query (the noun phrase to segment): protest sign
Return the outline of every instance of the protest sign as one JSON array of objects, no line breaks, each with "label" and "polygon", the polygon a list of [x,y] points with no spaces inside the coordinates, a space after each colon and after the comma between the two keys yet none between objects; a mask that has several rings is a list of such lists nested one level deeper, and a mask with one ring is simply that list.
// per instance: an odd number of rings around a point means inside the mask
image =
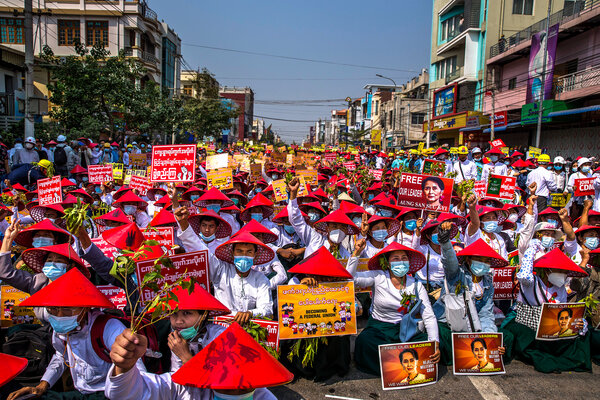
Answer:
[{"label": "protest sign", "polygon": [[[258,325],[267,330],[267,337],[266,341],[261,343],[277,351],[279,350],[279,326],[277,321],[266,320],[260,319],[251,319],[250,321]],[[214,323],[221,326],[228,327],[233,321],[233,316],[218,316],[213,318]]]},{"label": "protest sign", "polygon": [[492,148],[493,147],[506,147],[506,146],[502,139],[496,139],[494,140],[489,142]]},{"label": "protest sign", "polygon": [[196,145],[157,145],[152,148],[152,165],[151,182],[195,182],[196,157]]},{"label": "protest sign", "polygon": [[130,163],[129,163],[131,167],[138,168],[145,168],[147,165],[147,158],[146,154],[130,154],[129,157]]},{"label": "protest sign", "polygon": [[123,183],[126,185],[128,185],[130,182],[132,174],[132,170],[131,169],[127,169],[125,172]]},{"label": "protest sign", "polygon": [[206,168],[205,168],[207,171],[212,170],[223,168],[227,168],[228,166],[228,156],[227,152],[222,154],[212,155],[207,157],[206,162]]},{"label": "protest sign", "polygon": [[286,161],[287,153],[272,153],[271,155],[273,162],[282,163],[283,163]]},{"label": "protest sign", "polygon": [[511,177],[491,174],[487,187],[486,192],[486,197],[501,199],[512,200],[514,196],[515,192],[516,177]]},{"label": "protest sign", "polygon": [[43,206],[61,203],[62,201],[61,181],[61,177],[62,176],[58,175],[51,178],[42,179],[38,180],[38,195],[39,205]]},{"label": "protest sign", "polygon": [[299,179],[299,183],[300,185],[297,194],[298,197],[300,197],[309,195],[310,191],[310,189],[308,188],[306,183],[304,177],[301,176],[297,179]]},{"label": "protest sign", "polygon": [[334,153],[326,153],[324,158],[325,158],[326,161],[331,162],[335,162],[337,157],[338,156]]},{"label": "protest sign", "polygon": [[425,159],[423,163],[423,169],[422,171],[423,175],[431,175],[441,177],[445,176],[446,167],[446,163],[444,161],[438,160]]},{"label": "protest sign", "polygon": [[555,208],[564,208],[569,202],[572,196],[571,192],[567,194],[559,193],[550,193],[550,202],[549,206]]},{"label": "protest sign", "polygon": [[118,310],[124,310],[127,304],[127,300],[125,291],[121,288],[115,286],[109,285],[98,285],[97,288],[115,305]]},{"label": "protest sign", "polygon": [[381,181],[383,174],[383,170],[381,169],[369,169],[369,173],[373,178],[373,179],[377,181]]},{"label": "protest sign", "polygon": [[318,184],[318,178],[317,171],[315,170],[298,170],[300,171],[296,171],[296,175],[300,177],[300,176],[304,177],[306,183],[311,185],[313,186],[317,186]]},{"label": "protest sign", "polygon": [[555,340],[572,339],[578,336],[579,330],[576,325],[583,321],[586,307],[585,303],[543,303],[542,310],[536,333],[536,340],[550,341]]},{"label": "protest sign", "polygon": [[174,227],[149,227],[144,230],[143,234],[146,240],[156,240],[160,246],[171,247],[174,245]]},{"label": "protest sign", "polygon": [[10,327],[19,324],[39,324],[40,322],[36,318],[32,307],[19,307],[21,302],[30,297],[29,293],[22,292],[11,286],[2,284],[0,297],[3,307],[2,317],[0,319],[0,323],[2,327]]},{"label": "protest sign", "polygon": [[480,199],[484,197],[485,197],[486,192],[487,188],[487,181],[481,180],[479,181],[475,181],[473,187],[473,193]]},{"label": "protest sign", "polygon": [[516,294],[517,292],[514,288],[514,283],[513,274],[516,268],[512,267],[504,267],[502,268],[492,268],[493,274],[494,295],[493,299],[496,300],[512,299],[516,299]]},{"label": "protest sign", "polygon": [[130,179],[130,183],[129,185],[131,189],[137,189],[138,191],[140,196],[144,196],[146,195],[148,190],[152,188],[152,184],[150,183],[146,177],[134,176],[133,175]]},{"label": "protest sign", "polygon": [[574,196],[594,196],[595,193],[594,184],[595,177],[590,177],[592,178],[575,179],[574,190]]},{"label": "protest sign", "polygon": [[[172,255],[169,257],[173,265],[164,276],[156,282],[160,288],[165,283],[172,283],[181,277],[193,277],[204,289],[209,290],[208,250],[202,250],[183,254]],[[153,271],[154,264],[154,260],[137,262],[136,267],[136,274],[138,282],[142,282],[146,274]],[[145,302],[154,298],[155,294],[150,288],[145,288],[141,292],[140,301]]]},{"label": "protest sign", "polygon": [[232,170],[228,168],[220,170],[215,170],[207,171],[207,184],[208,188],[214,187],[220,190],[231,189],[233,188],[233,181]]},{"label": "protest sign", "polygon": [[505,373],[503,358],[500,354],[498,348],[503,346],[503,333],[452,333],[453,371],[454,375],[496,375]]},{"label": "protest sign", "polygon": [[357,332],[354,302],[354,282],[341,282],[321,283],[315,287],[310,287],[306,285],[281,285],[277,287],[278,295],[279,334],[280,339],[298,339],[314,337],[349,335]]},{"label": "protest sign", "polygon": [[295,158],[293,154],[287,154],[286,159],[286,165],[291,166],[295,165],[294,164],[294,158]]},{"label": "protest sign", "polygon": [[536,147],[530,146],[529,145],[528,152],[528,153],[532,155],[534,158],[538,158],[542,151],[541,149]]},{"label": "protest sign", "polygon": [[356,170],[356,166],[355,162],[349,161],[351,162],[344,162],[343,165],[344,168],[349,171],[354,171]]},{"label": "protest sign", "polygon": [[109,182],[113,181],[113,169],[111,165],[88,165],[88,174],[89,182],[95,184],[104,184],[105,182]]},{"label": "protest sign", "polygon": [[384,345],[379,345],[379,358],[381,373],[382,386],[383,390],[389,390],[411,388],[437,383],[438,373],[437,364],[432,362],[429,358],[435,353],[436,341],[425,342],[403,343]]},{"label": "protest sign", "polygon": [[398,205],[404,207],[408,207],[443,212],[448,212],[450,206],[453,183],[453,179],[406,173],[401,173],[400,186],[398,192]]},{"label": "protest sign", "polygon": [[287,190],[287,186],[285,182],[285,179],[281,179],[272,182],[273,193],[274,201],[277,203],[283,201],[287,201],[288,199]]},{"label": "protest sign", "polygon": [[250,164],[250,178],[251,182],[255,182],[259,181],[262,177],[262,164]]},{"label": "protest sign", "polygon": [[112,163],[113,173],[113,179],[116,180],[122,180],[123,178],[123,173],[124,167],[122,163],[114,163],[113,165]]},{"label": "protest sign", "polygon": [[90,240],[94,243],[102,252],[105,255],[109,258],[114,261],[116,257],[120,255],[120,253],[119,249],[118,249],[107,242],[101,237],[96,238]]}]

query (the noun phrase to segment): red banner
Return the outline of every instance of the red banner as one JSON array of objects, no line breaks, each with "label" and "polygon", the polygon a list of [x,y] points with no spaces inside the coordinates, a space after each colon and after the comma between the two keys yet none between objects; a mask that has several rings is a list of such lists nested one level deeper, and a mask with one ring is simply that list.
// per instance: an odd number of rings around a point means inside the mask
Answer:
[{"label": "red banner", "polygon": [[106,182],[110,182],[113,181],[113,170],[112,165],[105,165],[107,166],[99,165],[88,165],[88,177],[90,183],[98,184],[102,184]]},{"label": "red banner", "polygon": [[486,192],[487,188],[487,181],[482,180],[480,181],[475,181],[473,189],[474,194],[480,199],[484,197],[485,197]]},{"label": "red banner", "polygon": [[135,189],[139,191],[139,195],[144,196],[146,195],[148,190],[152,188],[152,183],[150,183],[146,177],[135,176],[131,176],[129,186],[131,189]]},{"label": "red banner", "polygon": [[494,295],[493,299],[495,300],[516,299],[516,290],[514,290],[514,284],[513,275],[516,267],[505,267],[501,268],[492,268],[493,272]]},{"label": "red banner", "polygon": [[488,182],[486,192],[486,197],[501,199],[512,200],[515,193],[516,177],[512,177],[497,175],[492,174]]},{"label": "red banner", "polygon": [[336,161],[337,155],[334,153],[326,153],[325,156],[325,160],[330,162],[334,162]]},{"label": "red banner", "polygon": [[408,207],[443,212],[448,212],[450,207],[453,184],[453,179],[406,173],[402,173],[401,176],[400,186],[398,190],[398,205],[404,207]]},{"label": "red banner", "polygon": [[595,190],[593,184],[596,177],[591,178],[575,179],[574,192],[574,196],[594,196]]},{"label": "red banner", "polygon": [[381,169],[369,169],[369,173],[373,176],[374,180],[379,181],[381,181],[383,174],[383,170]]},{"label": "red banner", "polygon": [[492,147],[506,147],[506,146],[502,139],[496,139],[493,141],[489,142]]},{"label": "red banner", "polygon": [[172,247],[174,244],[174,227],[153,227],[148,229],[142,232],[146,240],[157,240],[160,246]]},{"label": "red banner", "polygon": [[157,145],[152,147],[152,161],[150,182],[194,182],[195,178],[196,160],[196,144],[190,145]]},{"label": "red banner", "polygon": [[50,178],[42,179],[38,180],[38,197],[39,205],[43,206],[61,203],[62,201],[61,180],[61,176],[60,175]]},{"label": "red banner", "polygon": [[354,171],[356,168],[356,164],[353,162],[344,162],[343,165],[344,168],[349,171]]},{"label": "red banner", "polygon": [[[499,111],[494,114],[494,127],[498,127],[505,126],[508,124],[508,120],[507,111]],[[507,147],[505,146],[507,145],[503,144],[501,146],[495,145],[492,146],[501,147]]]},{"label": "red banner", "polygon": [[[194,277],[199,284],[206,290],[210,290],[209,280],[208,257],[208,250],[202,250],[200,251],[183,254],[173,255],[169,257],[173,264],[173,268],[163,271],[164,278],[157,280],[159,288],[165,283],[173,283],[182,276],[187,277]],[[153,259],[148,261],[138,262],[136,266],[136,273],[138,282],[142,282],[146,274],[153,271],[154,263]],[[145,302],[153,299],[155,294],[151,289],[145,288],[141,293],[140,301]]]},{"label": "red banner", "polygon": [[[278,351],[279,347],[279,337],[278,322],[276,321],[257,319],[251,319],[251,321],[262,327],[267,329],[268,334],[266,342],[264,344],[268,347],[270,347]],[[227,316],[218,316],[214,318],[214,323],[228,328],[233,320],[233,317]]]},{"label": "red banner", "polygon": [[124,290],[115,286],[109,285],[100,285],[96,287],[115,305],[117,309],[122,310],[127,306],[127,300],[126,295]]}]

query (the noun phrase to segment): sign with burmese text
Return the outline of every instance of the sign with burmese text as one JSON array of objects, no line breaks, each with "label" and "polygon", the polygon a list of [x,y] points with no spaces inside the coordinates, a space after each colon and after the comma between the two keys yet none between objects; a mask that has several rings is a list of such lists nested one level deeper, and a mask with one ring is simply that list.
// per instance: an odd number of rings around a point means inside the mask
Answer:
[{"label": "sign with burmese text", "polygon": [[142,232],[146,240],[156,240],[160,246],[171,247],[174,245],[174,227],[162,226],[164,227],[149,227]]},{"label": "sign with burmese text", "polygon": [[301,339],[305,338],[350,335],[357,333],[357,328],[354,301],[354,282],[341,282],[321,283],[315,287],[310,287],[306,285],[278,285],[278,305],[279,339]]},{"label": "sign with burmese text", "polygon": [[[258,325],[267,330],[267,336],[266,340],[263,344],[267,346],[272,348],[277,351],[279,350],[279,335],[278,322],[269,320],[257,319],[251,319],[250,321]],[[215,324],[227,327],[233,322],[233,316],[217,316],[213,318]]]},{"label": "sign with burmese text", "polygon": [[157,145],[152,147],[152,157],[150,182],[194,182],[195,178],[196,160],[196,144],[190,145]]},{"label": "sign with burmese text", "polygon": [[38,198],[40,206],[44,206],[61,203],[62,202],[61,181],[61,176],[60,175],[50,178],[42,179],[38,180]]},{"label": "sign with burmese text", "polygon": [[425,342],[403,343],[384,345],[379,345],[379,357],[381,373],[382,386],[383,390],[405,389],[428,385],[436,383],[438,379],[438,373],[437,364],[430,360],[431,356],[436,352],[436,341],[427,341]]},{"label": "sign with burmese text", "polygon": [[555,340],[572,339],[578,336],[580,331],[583,327],[583,321],[586,307],[585,303],[543,303],[542,310],[536,334],[536,340],[552,341]]},{"label": "sign with burmese text", "polygon": [[88,165],[88,174],[89,182],[95,184],[102,184],[113,181],[113,169],[112,165]]},{"label": "sign with burmese text", "polygon": [[398,191],[398,206],[407,207],[442,212],[448,212],[450,207],[453,184],[453,179],[415,174],[401,173],[400,184]]},{"label": "sign with burmese text", "polygon": [[[181,277],[193,277],[206,291],[210,290],[209,282],[208,257],[208,250],[202,250],[200,251],[175,255],[169,257],[174,267],[167,269],[163,269],[163,278],[157,280],[156,282],[160,288],[165,283],[172,283]],[[138,282],[142,282],[146,274],[150,273],[154,271],[154,260],[149,260],[136,263],[136,273]],[[152,300],[155,296],[155,292],[145,287],[141,294],[140,301],[144,302]]]},{"label": "sign with burmese text", "polygon": [[114,304],[116,308],[123,311],[127,304],[127,300],[125,291],[121,288],[115,286],[109,285],[100,285],[96,287]]},{"label": "sign with burmese text", "polygon": [[505,372],[502,355],[499,348],[503,346],[503,333],[452,333],[453,371],[455,375],[489,375],[504,374]]},{"label": "sign with burmese text", "polygon": [[492,174],[488,182],[486,193],[486,197],[489,197],[499,199],[512,200],[514,196],[515,192],[516,177],[512,177],[497,175]]}]

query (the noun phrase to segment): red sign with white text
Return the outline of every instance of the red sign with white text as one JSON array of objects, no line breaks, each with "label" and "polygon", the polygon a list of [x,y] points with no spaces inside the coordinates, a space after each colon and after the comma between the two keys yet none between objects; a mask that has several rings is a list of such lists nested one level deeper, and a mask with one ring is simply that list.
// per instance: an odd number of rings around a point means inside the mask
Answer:
[{"label": "red sign with white text", "polygon": [[89,165],[88,168],[88,177],[90,183],[98,184],[102,184],[106,182],[110,182],[113,181],[113,170],[112,165],[105,165],[107,166],[99,165]]},{"label": "red sign with white text", "polygon": [[513,275],[516,267],[504,267],[502,268],[492,268],[493,272],[493,276],[494,294],[493,299],[495,300],[516,299],[516,290],[514,290],[514,284]]},{"label": "red sign with white text", "polygon": [[[499,111],[494,114],[494,127],[497,127],[506,126],[508,123],[507,111]],[[505,147],[504,143],[501,146],[495,145],[492,146],[499,147]]]},{"label": "red sign with white text", "polygon": [[502,139],[496,139],[492,141],[488,143],[490,143],[492,147],[506,147],[506,146]]},{"label": "red sign with white text", "polygon": [[39,205],[43,206],[61,203],[62,201],[61,180],[61,176],[60,175],[50,178],[42,179],[38,180],[38,197]]},{"label": "red sign with white text", "polygon": [[344,162],[343,165],[344,168],[349,171],[354,171],[356,168],[356,164],[353,162]]},{"label": "red sign with white text", "polygon": [[152,188],[152,184],[150,183],[146,177],[135,176],[131,176],[129,186],[131,189],[135,189],[139,191],[139,195],[144,196],[146,195],[148,190]]},{"label": "red sign with white text", "polygon": [[160,246],[172,247],[174,244],[174,227],[153,227],[142,232],[146,240],[156,240]]},{"label": "red sign with white text", "polygon": [[369,173],[373,176],[374,180],[379,181],[381,181],[383,174],[383,170],[381,169],[369,169]]},{"label": "red sign with white text", "polygon": [[125,291],[121,288],[115,286],[109,285],[100,285],[96,287],[115,305],[118,310],[124,310],[127,304],[127,300]]},{"label": "red sign with white text", "polygon": [[[279,348],[279,337],[278,322],[274,321],[258,319],[251,319],[251,321],[264,328],[266,328],[268,333],[266,342],[266,346],[273,348],[277,351]],[[233,321],[233,317],[227,316],[218,316],[214,318],[214,323],[221,326],[228,327]]]},{"label": "red sign with white text", "polygon": [[157,145],[152,147],[152,160],[150,182],[192,182],[195,180],[196,158],[196,144],[190,145]]},{"label": "red sign with white text", "polygon": [[575,179],[574,192],[574,196],[594,196],[595,192],[594,185],[595,176],[591,178]]},{"label": "red sign with white text", "polygon": [[486,191],[486,196],[491,198],[512,200],[515,193],[516,177],[512,177],[497,175],[492,174],[489,179]]},{"label": "red sign with white text", "polygon": [[401,175],[400,186],[398,190],[398,205],[404,207],[408,207],[441,212],[448,212],[450,207],[454,179],[415,174],[403,173]]}]

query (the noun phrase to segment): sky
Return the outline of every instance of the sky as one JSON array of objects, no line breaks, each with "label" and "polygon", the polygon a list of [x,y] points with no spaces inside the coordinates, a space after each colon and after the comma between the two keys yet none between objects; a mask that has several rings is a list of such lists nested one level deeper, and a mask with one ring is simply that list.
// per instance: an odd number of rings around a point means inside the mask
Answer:
[{"label": "sky", "polygon": [[[182,40],[183,69],[205,67],[213,73],[222,86],[251,87],[255,94],[254,118],[267,117],[301,122],[281,121],[262,118],[288,144],[295,140],[299,144],[308,134],[311,121],[330,118],[332,109],[346,109],[344,101],[295,104],[288,103],[300,100],[331,100],[363,97],[365,84],[392,84],[389,80],[378,78],[376,73],[392,78],[398,86],[418,75],[421,69],[429,67],[432,2],[428,0],[344,1],[327,0],[294,2],[287,0],[148,0],[150,7],[158,13],[158,18],[168,23],[177,33]],[[279,58],[205,48],[210,47],[362,66],[337,65]],[[275,100],[285,100],[287,104],[267,104]]]}]

